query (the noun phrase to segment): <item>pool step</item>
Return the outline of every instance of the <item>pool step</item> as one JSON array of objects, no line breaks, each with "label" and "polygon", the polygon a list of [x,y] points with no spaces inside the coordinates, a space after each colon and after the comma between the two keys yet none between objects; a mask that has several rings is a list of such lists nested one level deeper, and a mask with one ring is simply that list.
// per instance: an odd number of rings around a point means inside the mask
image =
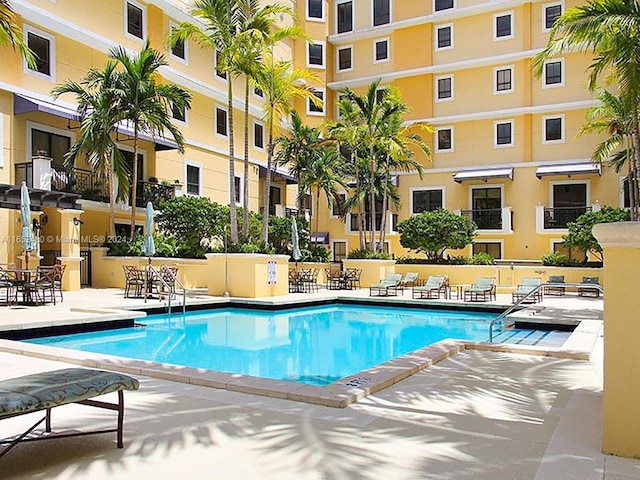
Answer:
[{"label": "pool step", "polygon": [[503,332],[496,336],[494,340],[495,343],[501,343],[525,345],[531,345],[555,347],[560,347],[568,338],[571,332],[522,329],[511,329]]}]

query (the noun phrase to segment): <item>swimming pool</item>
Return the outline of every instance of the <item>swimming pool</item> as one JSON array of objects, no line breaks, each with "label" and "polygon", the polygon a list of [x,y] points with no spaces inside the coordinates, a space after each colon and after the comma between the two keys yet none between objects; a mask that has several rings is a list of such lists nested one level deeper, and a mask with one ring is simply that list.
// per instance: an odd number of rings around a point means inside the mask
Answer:
[{"label": "swimming pool", "polygon": [[273,311],[230,308],[193,312],[182,315],[152,315],[143,319],[144,326],[25,340],[32,343],[157,362],[274,379],[295,381],[311,385],[324,385],[447,338],[484,341],[488,339],[489,324],[496,314],[445,310],[357,306],[353,305],[332,305]]}]

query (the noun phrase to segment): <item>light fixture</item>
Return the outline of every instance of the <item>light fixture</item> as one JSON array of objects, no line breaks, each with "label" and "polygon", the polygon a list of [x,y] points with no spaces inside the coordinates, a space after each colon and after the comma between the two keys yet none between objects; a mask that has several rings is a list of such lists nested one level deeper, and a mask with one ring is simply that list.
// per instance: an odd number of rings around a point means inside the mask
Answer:
[{"label": "light fixture", "polygon": [[77,226],[84,224],[84,221],[76,217],[74,217],[73,219],[73,223],[76,227]]}]

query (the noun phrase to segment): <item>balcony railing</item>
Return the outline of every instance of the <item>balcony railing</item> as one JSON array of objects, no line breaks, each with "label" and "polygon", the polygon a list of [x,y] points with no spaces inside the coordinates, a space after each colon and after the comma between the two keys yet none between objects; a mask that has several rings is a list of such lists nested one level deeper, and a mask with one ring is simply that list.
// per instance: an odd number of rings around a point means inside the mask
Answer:
[{"label": "balcony railing", "polygon": [[503,226],[502,217],[502,208],[497,208],[495,209],[483,209],[461,210],[461,215],[471,219],[477,226],[479,230],[502,230]]},{"label": "balcony railing", "polygon": [[175,195],[175,189],[174,185],[166,185],[154,182],[138,181],[136,195],[136,207],[145,207],[149,200],[156,208],[161,201],[172,199]]},{"label": "balcony railing", "polygon": [[573,206],[571,207],[544,207],[544,229],[566,229],[568,224],[569,223],[575,221],[578,217],[587,212],[592,211],[592,206]]}]

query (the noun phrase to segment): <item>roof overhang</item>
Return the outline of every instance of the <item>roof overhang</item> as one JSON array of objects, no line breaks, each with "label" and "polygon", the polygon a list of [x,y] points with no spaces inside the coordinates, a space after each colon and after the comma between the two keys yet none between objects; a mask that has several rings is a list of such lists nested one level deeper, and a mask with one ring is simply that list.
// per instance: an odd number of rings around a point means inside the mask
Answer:
[{"label": "roof overhang", "polygon": [[[81,208],[77,201],[82,197],[78,194],[36,189],[28,187],[31,204],[31,210],[38,211],[45,207],[53,207],[63,209],[75,209],[80,210]],[[0,208],[20,209],[21,201],[21,187],[16,185],[0,184]]]},{"label": "roof overhang", "polygon": [[310,236],[310,243],[313,244],[323,244],[328,245],[329,243],[329,232],[313,232]]},{"label": "roof overhang", "polygon": [[[298,184],[297,180],[291,175],[287,172],[280,170],[272,170],[272,175],[279,177],[285,180],[287,184]],[[263,166],[259,166],[259,174],[260,178],[266,178],[267,168]]]},{"label": "roof overhang", "polygon": [[[142,132],[141,134],[139,131],[138,137],[143,140],[149,141],[155,144],[155,151],[172,150],[178,149],[177,143],[173,141],[166,138],[160,137],[153,137],[147,133]],[[116,131],[118,135],[126,135],[134,139],[134,128],[128,125],[121,124],[116,127]]]},{"label": "roof overhang", "polygon": [[596,174],[601,175],[601,164],[585,163],[575,163],[573,164],[567,164],[543,166],[537,168],[536,173],[537,178],[540,179],[544,176],[561,175],[588,174]]},{"label": "roof overhang", "polygon": [[79,121],[79,117],[76,110],[61,105],[30,97],[21,95],[14,93],[14,114],[19,114],[37,112],[41,112],[76,121]]},{"label": "roof overhang", "polygon": [[453,178],[457,183],[461,183],[464,181],[481,180],[486,181],[490,179],[503,178],[507,178],[513,181],[513,168],[505,168],[501,169],[492,169],[470,170],[461,171],[455,174]]}]

